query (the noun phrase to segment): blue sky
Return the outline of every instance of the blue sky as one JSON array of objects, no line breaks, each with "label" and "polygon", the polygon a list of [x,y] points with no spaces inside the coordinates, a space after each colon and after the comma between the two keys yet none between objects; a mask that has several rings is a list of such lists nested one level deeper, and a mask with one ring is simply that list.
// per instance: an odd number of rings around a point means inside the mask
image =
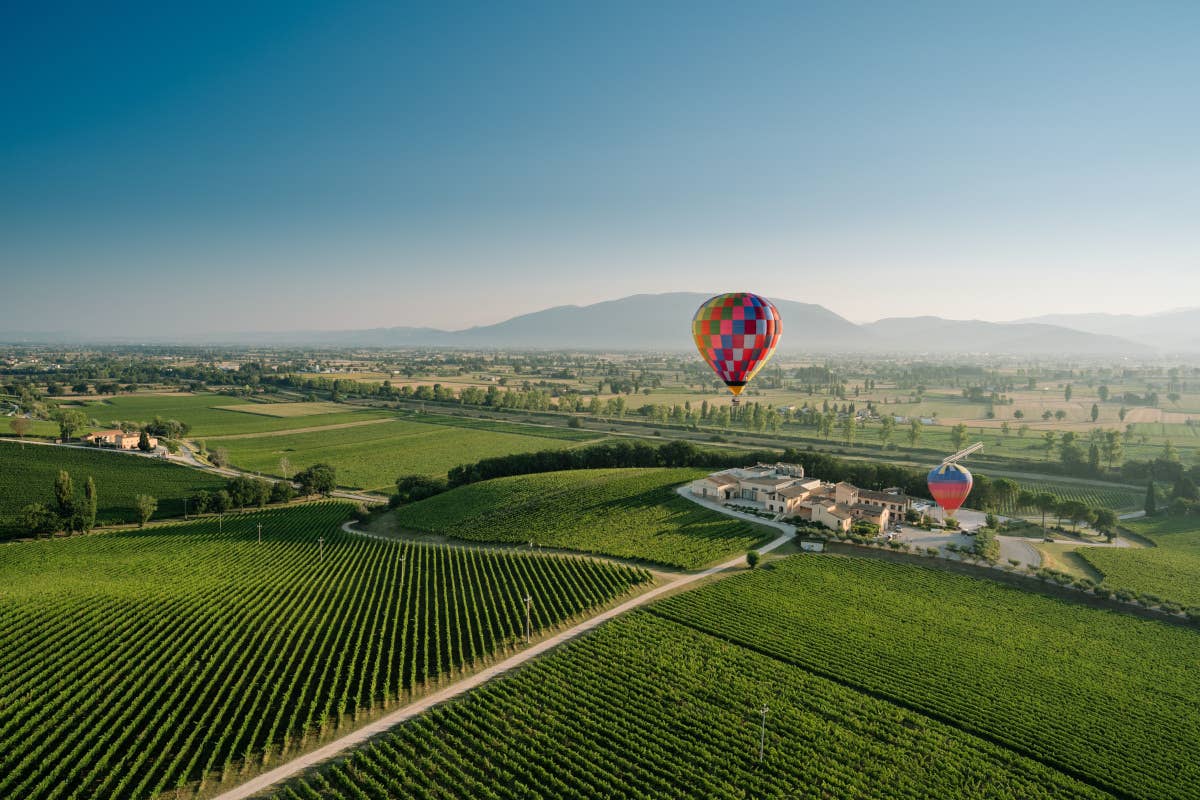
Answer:
[{"label": "blue sky", "polygon": [[[100,330],[117,335],[418,325],[458,328],[557,304],[591,302],[639,292],[745,290],[824,305],[854,320],[922,314],[1004,320],[1059,311],[1153,311],[1198,303],[1200,274],[1200,3],[701,3],[321,4],[256,2],[229,4],[7,6],[0,17],[0,188],[0,330]],[[110,313],[127,297],[147,298],[138,314]]]}]

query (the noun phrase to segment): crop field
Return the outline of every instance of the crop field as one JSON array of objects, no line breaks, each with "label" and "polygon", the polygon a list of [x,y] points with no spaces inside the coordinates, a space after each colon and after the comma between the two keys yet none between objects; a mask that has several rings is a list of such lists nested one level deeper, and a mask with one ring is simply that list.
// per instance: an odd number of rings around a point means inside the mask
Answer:
[{"label": "crop field", "polygon": [[244,439],[208,439],[208,446],[227,448],[232,464],[246,470],[277,475],[281,457],[287,457],[295,469],[319,462],[329,463],[337,469],[338,484],[356,489],[383,490],[391,488],[399,476],[414,474],[444,477],[450,468],[484,458],[532,451],[568,448],[578,445],[578,440],[534,435],[538,428],[526,428],[530,433],[511,433],[442,424],[397,420],[381,424]]},{"label": "crop field", "polygon": [[[293,417],[265,416],[273,406],[286,404],[258,404],[219,394],[135,394],[118,396],[109,399],[87,401],[78,409],[105,428],[115,421],[148,422],[156,416],[185,422],[191,426],[190,438],[284,430],[334,424],[393,416],[390,412],[371,410],[356,410],[350,406],[341,406],[341,413],[324,413]],[[248,406],[252,413],[242,413],[242,406]]]},{"label": "crop field", "polygon": [[649,611],[951,725],[993,742],[1120,798],[1200,798],[1200,762],[1195,758],[1194,743],[1200,740],[1200,677],[1200,638],[1195,631],[1041,596],[987,581],[915,566],[836,556],[800,556],[655,603]]},{"label": "crop field", "polygon": [[625,594],[650,576],[643,571],[574,557],[520,554],[381,541],[339,531],[350,505],[328,503],[226,517],[222,531],[212,520],[148,530],[0,547],[0,796],[18,798],[147,798],[180,788],[213,790],[287,757],[406,698],[520,646],[527,591],[533,598],[532,627],[543,632]]},{"label": "crop field", "polygon": [[696,569],[757,546],[777,535],[773,529],[734,519],[701,507],[675,494],[675,487],[705,473],[702,469],[650,469],[577,470],[500,478],[464,486],[397,510],[393,516],[398,527],[473,540],[518,543],[533,541],[537,544],[633,559],[640,559],[685,569]]},{"label": "crop field", "polygon": [[96,484],[98,496],[97,522],[104,524],[137,521],[133,498],[138,494],[150,494],[158,500],[157,518],[183,515],[182,499],[202,489],[214,491],[223,487],[227,481],[220,477],[156,459],[105,450],[26,444],[23,448],[15,442],[0,442],[0,526],[0,535],[12,533],[16,517],[27,504],[38,502],[52,506],[54,480],[61,469],[71,473],[77,493],[81,496],[86,478],[91,476]]},{"label": "crop field", "polygon": [[504,433],[526,435],[580,442],[595,440],[603,435],[592,430],[574,429],[551,425],[534,425],[463,416],[435,414],[422,414],[405,418],[428,424],[434,424]]},{"label": "crop field", "polygon": [[1184,516],[1123,521],[1122,526],[1154,542],[1156,547],[1105,549],[1079,548],[1079,555],[1104,576],[1105,584],[1115,590],[1124,589],[1139,594],[1146,594],[1186,606],[1200,606],[1200,519]]},{"label": "crop field", "polygon": [[[1083,502],[1088,508],[1107,508],[1123,511],[1142,507],[1145,492],[1118,486],[1101,486],[1066,484],[1051,481],[1020,479],[1016,481],[1021,489],[1037,493],[1045,492],[1053,495],[1061,501],[1076,500]],[[998,509],[1001,514],[1035,514],[1034,508],[1017,508],[1014,502]]]},{"label": "crop field", "polygon": [[[353,757],[288,783],[274,795],[279,800],[422,797],[516,798],[794,797],[917,798],[1104,798],[1108,795],[1041,764],[938,721],[676,623],[638,611],[612,623],[507,677],[498,679],[459,700],[438,707],[354,752]],[[768,704],[763,763],[757,761],[761,719],[756,710]]]},{"label": "crop field", "polygon": [[214,406],[219,409],[284,418],[346,412],[347,406],[338,403],[313,401],[308,402],[255,403],[251,402],[244,402],[239,404]]}]

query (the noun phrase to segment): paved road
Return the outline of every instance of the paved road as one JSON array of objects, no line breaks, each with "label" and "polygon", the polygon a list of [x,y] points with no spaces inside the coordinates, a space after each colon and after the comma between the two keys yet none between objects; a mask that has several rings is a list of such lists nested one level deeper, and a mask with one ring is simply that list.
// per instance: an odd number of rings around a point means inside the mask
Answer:
[{"label": "paved road", "polygon": [[[271,770],[218,796],[214,800],[243,800],[324,761],[334,758],[401,723],[414,717],[434,706],[458,696],[592,629],[609,620],[654,600],[663,595],[726,570],[744,565],[744,556],[739,556],[724,563],[696,573],[685,574],[565,630],[465,679],[394,711],[376,721]],[[795,534],[793,527],[782,523],[772,523],[752,518],[782,530],[781,536],[759,549],[760,553],[770,552],[790,540]]]}]

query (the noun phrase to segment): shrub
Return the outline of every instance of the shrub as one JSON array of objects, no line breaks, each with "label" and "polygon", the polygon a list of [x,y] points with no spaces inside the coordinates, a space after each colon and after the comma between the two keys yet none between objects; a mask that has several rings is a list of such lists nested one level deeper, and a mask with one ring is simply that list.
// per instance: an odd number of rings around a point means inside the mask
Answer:
[{"label": "shrub", "polygon": [[746,555],[746,561],[749,568],[752,569],[756,568],[760,560],[760,553],[756,550],[749,550]]}]

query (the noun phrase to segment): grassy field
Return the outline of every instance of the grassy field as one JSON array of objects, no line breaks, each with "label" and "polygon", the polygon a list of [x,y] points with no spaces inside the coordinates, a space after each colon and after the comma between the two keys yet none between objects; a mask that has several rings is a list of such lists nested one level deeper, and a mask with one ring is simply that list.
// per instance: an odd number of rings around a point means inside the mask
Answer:
[{"label": "grassy field", "polygon": [[321,461],[337,468],[339,485],[365,490],[388,490],[401,475],[418,474],[444,477],[450,468],[484,458],[523,452],[573,447],[582,441],[598,440],[603,434],[444,417],[421,416],[420,421],[398,420],[365,426],[243,439],[206,439],[209,448],[221,447],[228,450],[232,463],[241,469],[278,475],[280,459],[286,456],[296,470]]},{"label": "grassy field", "polygon": [[777,563],[774,568],[745,574],[652,605],[651,612],[761,653],[984,738],[1121,798],[1200,798],[1200,766],[1192,747],[1200,738],[1200,638],[1195,631],[1068,603],[982,580],[919,567],[835,556],[799,556]]},{"label": "grassy field", "polygon": [[1140,595],[1149,595],[1186,606],[1200,606],[1200,521],[1193,517],[1158,517],[1152,519],[1130,520],[1122,523],[1124,527],[1153,542],[1158,546],[1138,549],[1120,548],[1103,550],[1080,548],[1079,555],[1104,576],[1105,584],[1114,589],[1124,589]]},{"label": "grassy field", "polygon": [[183,515],[182,499],[202,489],[213,491],[223,487],[227,481],[220,477],[156,459],[105,450],[26,444],[23,449],[16,443],[0,441],[0,536],[14,533],[15,517],[25,505],[36,502],[52,505],[54,481],[59,471],[64,469],[71,473],[77,493],[81,496],[86,478],[91,476],[96,483],[99,501],[97,519],[99,523],[136,522],[134,499],[137,494],[150,494],[158,500],[157,518]]},{"label": "grassy field", "polygon": [[185,422],[191,426],[189,438],[204,438],[212,436],[283,430],[336,424],[392,416],[389,412],[361,409],[324,403],[315,404],[322,407],[331,406],[341,410],[335,413],[324,410],[300,416],[276,416],[273,409],[286,407],[293,404],[277,404],[255,403],[224,395],[212,394],[132,394],[101,400],[84,400],[78,408],[87,416],[96,420],[104,428],[116,421],[148,422],[156,416]]},{"label": "grassy field", "polygon": [[[356,751],[351,758],[289,783],[276,793],[277,800],[422,797],[521,798],[784,798],[1104,798],[1109,796],[1040,764],[947,725],[765,656],[642,611],[613,622],[508,677],[492,682],[463,699],[440,706]],[[767,702],[764,762],[757,762],[761,718],[755,711]]]},{"label": "grassy field", "polygon": [[[221,533],[213,520],[132,532],[0,547],[0,783],[0,796],[16,798],[149,798],[184,787],[229,785],[266,762],[272,765],[333,734],[491,658],[520,648],[527,591],[531,596],[534,633],[553,628],[625,593],[649,577],[646,572],[572,557],[504,553],[386,542],[340,532],[350,505],[329,503],[227,517]],[[259,522],[264,542],[255,542]]]},{"label": "grassy field", "polygon": [[757,546],[775,536],[775,530],[733,519],[701,507],[675,494],[675,487],[705,473],[701,470],[686,469],[612,469],[567,471],[495,479],[465,486],[397,510],[393,518],[398,527],[474,540],[519,543],[533,541],[537,544],[655,562],[692,570]]},{"label": "grassy field", "polygon": [[[1200,770],[1191,747],[1200,733],[1200,678],[1194,668],[1200,649],[1195,632],[1046,598],[963,576],[873,560],[804,555],[671,597],[612,623],[513,674],[435,709],[356,750],[350,758],[290,782],[274,795],[281,800],[412,797],[526,797],[1099,798],[1200,798]],[[760,731],[765,731],[764,759],[757,761]]]}]

